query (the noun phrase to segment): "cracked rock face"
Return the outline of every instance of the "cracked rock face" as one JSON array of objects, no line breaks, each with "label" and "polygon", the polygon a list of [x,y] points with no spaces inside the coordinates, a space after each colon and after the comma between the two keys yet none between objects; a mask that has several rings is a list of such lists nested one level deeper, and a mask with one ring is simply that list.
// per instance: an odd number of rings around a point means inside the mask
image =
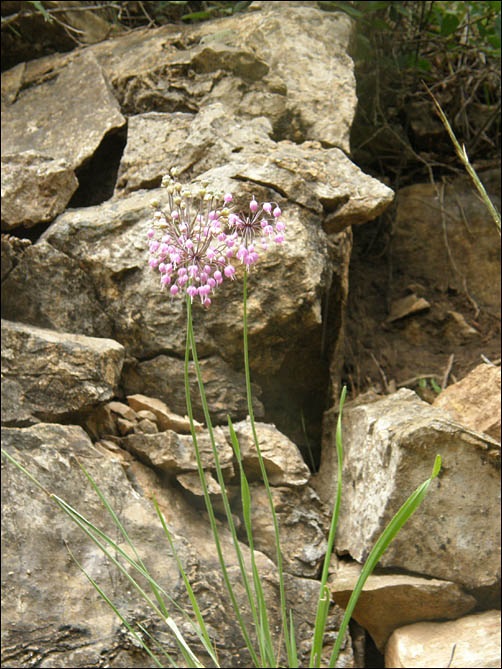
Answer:
[{"label": "cracked rock face", "polygon": [[[300,663],[308,663],[319,585],[316,581],[325,549],[325,518],[303,455],[312,430],[317,445],[329,378],[339,364],[353,225],[374,219],[392,201],[392,191],[349,161],[349,133],[357,101],[352,62],[347,52],[352,28],[347,16],[293,3],[254,3],[249,11],[213,23],[133,32],[80,50],[29,63],[3,76],[3,161],[24,166],[31,190],[12,176],[1,196],[13,204],[2,227],[21,235],[28,225],[33,245],[21,246],[2,239],[3,397],[4,445],[52,490],[107,526],[106,517],[79,471],[77,458],[96,479],[121,517],[129,523],[162,585],[182,604],[189,605],[170,551],[159,551],[163,533],[148,501],[154,494],[174,535],[177,549],[210,621],[222,666],[249,666],[234,616],[222,595],[224,586],[200,501],[201,484],[197,477],[185,415],[183,364],[186,343],[184,305],[161,292],[156,274],[149,271],[146,232],[150,226],[152,198],[165,199],[160,178],[177,162],[182,180],[234,193],[236,207],[245,210],[251,198],[277,202],[285,214],[287,243],[271,250],[250,275],[248,297],[249,340],[255,416],[285,547],[286,591],[295,616]],[[12,663],[60,662],[73,666],[149,666],[111,613],[99,604],[61,546],[67,541],[91,575],[110,583],[111,593],[134,619],[159,636],[180,661],[163,625],[129,591],[123,576],[112,577],[112,565],[32,491],[32,483],[11,467],[5,492],[6,568],[7,645]],[[272,625],[279,628],[277,579],[265,501],[249,427],[242,357],[242,268],[237,269],[236,281],[223,286],[208,312],[194,305],[197,347],[227,486],[239,512],[238,464],[228,438],[227,414],[233,419],[253,493],[258,568],[263,572]],[[197,424],[209,490],[220,513],[221,497],[207,431]],[[239,602],[245,598],[228,536],[224,532],[224,547]],[[327,627],[332,637],[339,627],[341,611],[333,605]],[[352,644],[347,637],[339,665],[353,666]],[[195,418],[202,422],[201,404],[194,400]],[[27,620],[26,606],[44,618]]]}]

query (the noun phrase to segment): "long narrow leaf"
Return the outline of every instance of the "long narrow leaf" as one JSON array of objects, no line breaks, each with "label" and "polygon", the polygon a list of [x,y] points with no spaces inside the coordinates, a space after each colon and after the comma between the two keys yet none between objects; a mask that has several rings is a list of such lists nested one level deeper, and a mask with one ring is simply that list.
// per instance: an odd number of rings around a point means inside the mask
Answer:
[{"label": "long narrow leaf", "polygon": [[[120,619],[131,635],[136,641],[151,658],[158,667],[163,668],[162,664],[146,644],[142,638],[130,624],[120,611],[110,599],[99,585],[90,575],[77,559],[68,546],[67,548],[73,560],[101,597],[108,605],[119,619]],[[170,662],[171,666],[176,666],[171,657],[167,656]]]},{"label": "long narrow leaf", "polygon": [[278,574],[280,597],[280,607],[282,623],[282,628],[284,635],[289,666],[295,662],[296,650],[290,647],[290,636],[287,632],[288,628],[288,615],[284,581],[283,559],[280,540],[279,525],[266,469],[257,434],[254,415],[250,370],[248,338],[247,295],[247,283],[248,273],[245,269],[243,279],[243,346],[247,404],[253,439],[259,463],[261,475],[265,488],[273,523],[276,553],[276,563]]},{"label": "long narrow leaf", "polygon": [[[223,499],[225,499],[226,489],[221,472],[214,436],[197,355],[190,299],[187,295],[186,305],[187,309],[187,333],[185,355],[185,367],[184,371],[185,383],[185,396],[187,409],[199,476],[203,491],[204,499],[223,577],[231,602],[233,609],[247,648],[256,667],[260,667],[262,663],[255,650],[230,580],[224,557],[213,507],[210,497],[205,477],[196,433],[190,392],[188,367],[191,351],[196,372],[203,409],[217,467],[217,472]],[[252,602],[252,598],[246,572],[238,542],[235,537],[234,543],[244,584],[249,601]],[[225,506],[227,518],[233,537],[236,536],[232,515]]]},{"label": "long narrow leaf", "polygon": [[[145,575],[141,568],[111,539],[107,535],[97,528],[63,500],[55,495],[52,496],[58,505],[87,535],[100,549],[103,553],[124,575],[129,581],[134,588],[155,613],[168,625],[173,632],[181,651],[187,662],[194,667],[202,667],[202,664],[190,649],[183,636],[176,624],[169,615],[165,616],[135,579],[112,553],[97,538],[93,533],[90,528],[91,527],[101,536],[134,567],[143,575]],[[148,580],[153,580],[147,572],[146,576]]]},{"label": "long narrow leaf", "polygon": [[384,552],[403,526],[419,507],[423,501],[433,480],[439,474],[441,467],[441,457],[437,454],[431,476],[414,491],[393,517],[376,543],[366,561],[347,606],[330,659],[329,667],[334,667],[342,644],[344,635],[361,592],[367,579],[373,571]]},{"label": "long narrow leaf", "polygon": [[314,638],[312,646],[309,667],[319,667],[320,665],[323,641],[329,607],[326,602],[326,585],[329,574],[329,568],[334,545],[341,503],[342,488],[343,460],[342,418],[347,389],[343,386],[339,403],[339,408],[336,431],[337,471],[337,486],[333,511],[331,516],[331,520],[321,580],[319,599],[314,628]]},{"label": "long narrow leaf", "polygon": [[170,531],[156,499],[153,498],[154,505],[159,518],[161,522],[173,554],[177,563],[178,569],[181,575],[195,615],[200,629],[198,633],[200,639],[211,658],[217,667],[218,662],[208,630],[200,610],[196,597],[183,566],[177,551]]}]

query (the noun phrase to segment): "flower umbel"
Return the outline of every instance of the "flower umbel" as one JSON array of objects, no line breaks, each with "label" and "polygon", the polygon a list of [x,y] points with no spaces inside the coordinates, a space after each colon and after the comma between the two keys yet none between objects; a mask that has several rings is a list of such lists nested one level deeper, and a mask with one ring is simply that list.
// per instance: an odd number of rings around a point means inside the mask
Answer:
[{"label": "flower umbel", "polygon": [[285,223],[280,219],[282,212],[277,204],[266,202],[260,205],[253,197],[249,205],[249,215],[245,216],[232,213],[228,216],[228,225],[239,241],[239,247],[236,253],[237,258],[248,267],[259,259],[259,250],[267,251],[271,241],[280,244],[284,241]]},{"label": "flower umbel", "polygon": [[151,228],[148,233],[150,257],[149,265],[160,272],[161,287],[168,287],[172,297],[187,295],[192,299],[198,296],[205,307],[211,304],[210,294],[226,279],[233,279],[236,272],[231,259],[236,258],[248,268],[259,259],[259,251],[266,250],[271,241],[280,244],[284,239],[284,224],[280,219],[282,213],[278,205],[266,202],[261,205],[253,198],[249,204],[250,215],[246,216],[233,214],[228,207],[233,199],[231,194],[220,196],[201,187],[195,193],[176,181],[174,169],[170,175],[163,178],[162,185],[168,192],[168,208],[162,209],[157,201],[151,202],[155,210]]}]

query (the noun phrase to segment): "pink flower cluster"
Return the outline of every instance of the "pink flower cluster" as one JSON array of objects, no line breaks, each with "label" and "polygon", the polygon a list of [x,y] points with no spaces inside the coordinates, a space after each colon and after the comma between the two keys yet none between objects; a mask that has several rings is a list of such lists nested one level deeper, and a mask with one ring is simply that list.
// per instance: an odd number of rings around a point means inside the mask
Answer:
[{"label": "pink flower cluster", "polygon": [[149,241],[149,265],[160,273],[161,286],[168,288],[172,297],[188,295],[191,299],[198,296],[205,307],[211,304],[210,296],[225,279],[233,279],[235,274],[234,263],[236,259],[248,268],[259,259],[261,251],[265,251],[272,242],[279,244],[283,243],[285,226],[281,218],[282,213],[277,204],[267,202],[260,205],[254,198],[250,201],[248,217],[231,212],[232,194],[227,194],[222,197],[203,188],[193,192],[176,181],[174,170],[171,175],[163,178],[162,185],[168,191],[168,206],[163,210],[157,201],[151,202],[155,210],[151,227],[147,234]]}]

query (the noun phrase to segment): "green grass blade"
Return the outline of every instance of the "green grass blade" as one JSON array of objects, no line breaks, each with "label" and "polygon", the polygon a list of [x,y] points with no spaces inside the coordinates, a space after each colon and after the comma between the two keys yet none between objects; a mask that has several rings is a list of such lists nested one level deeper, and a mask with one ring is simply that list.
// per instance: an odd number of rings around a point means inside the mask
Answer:
[{"label": "green grass blade", "polygon": [[280,538],[278,521],[267,473],[256,430],[253,406],[249,356],[248,335],[247,300],[247,283],[248,273],[245,269],[243,279],[243,343],[244,363],[247,403],[248,413],[250,420],[251,428],[261,473],[267,496],[274,528],[276,555],[276,563],[278,574],[280,597],[280,607],[282,622],[282,631],[284,636],[288,661],[288,665],[293,665],[297,650],[290,647],[290,636],[287,632],[288,628],[288,615],[284,581],[283,559]]},{"label": "green grass blade", "polygon": [[314,628],[314,640],[312,646],[309,667],[319,667],[320,665],[323,641],[329,605],[329,595],[326,603],[326,585],[329,574],[329,568],[335,540],[336,532],[341,505],[343,465],[342,415],[347,391],[346,386],[343,386],[339,403],[339,408],[336,431],[337,473],[337,487],[333,511],[331,517],[331,521],[321,579],[319,599]]},{"label": "green grass blade", "polygon": [[186,660],[191,662],[190,666],[199,667],[202,665],[191,650],[185,640],[169,613],[165,614],[165,606],[161,611],[141,586],[120,562],[94,534],[94,531],[144,577],[150,582],[154,582],[151,576],[146,572],[131,558],[109,537],[103,532],[92,524],[63,500],[56,495],[52,495],[53,499],[58,505],[84,532],[100,549],[107,558],[120,570],[143,599],[150,607],[171,629],[176,639],[180,649]]},{"label": "green grass blade", "polygon": [[393,517],[376,543],[366,561],[347,606],[330,659],[329,667],[334,667],[342,644],[344,635],[361,592],[367,579],[373,571],[384,552],[403,526],[419,507],[423,501],[433,480],[439,474],[441,467],[441,457],[437,454],[431,476],[414,491]]},{"label": "green grass blade", "polygon": [[[226,494],[226,488],[219,463],[219,458],[214,438],[214,434],[204,389],[196,348],[195,334],[193,328],[192,314],[190,298],[188,296],[186,301],[187,311],[187,331],[184,374],[185,380],[185,397],[198,471],[211,528],[225,585],[230,598],[233,609],[247,648],[256,667],[260,667],[263,663],[256,652],[239,607],[229,576],[224,557],[215,516],[205,477],[195,428],[189,383],[189,360],[191,351],[194,364],[206,423],[210,437],[219,482],[228,522],[237,556],[240,570],[248,599],[252,603],[252,597],[245,567],[236,534],[235,526]],[[255,630],[259,632],[259,626]]]},{"label": "green grass blade", "polygon": [[162,512],[154,496],[153,501],[157,514],[161,522],[173,554],[177,563],[178,569],[181,575],[195,615],[199,628],[197,631],[199,638],[216,666],[218,666],[218,662],[209,633],[196,598],[175,546],[173,539]]},{"label": "green grass blade", "polygon": [[[125,626],[136,641],[151,658],[158,667],[162,668],[163,664],[158,659],[141,637],[131,625],[94,579],[90,575],[77,559],[68,546],[66,546],[69,553],[75,563],[98,593],[100,596],[108,605]],[[168,656],[171,666],[176,666],[172,659]]]},{"label": "green grass blade", "polygon": [[243,519],[251,557],[252,570],[254,587],[257,600],[258,612],[258,623],[257,627],[260,636],[259,641],[263,654],[267,659],[267,666],[276,666],[276,658],[271,634],[265,597],[258,568],[256,564],[254,549],[254,542],[252,524],[251,501],[251,495],[247,478],[243,465],[242,456],[238,439],[230,417],[227,417],[232,446],[239,466],[240,478],[242,507]]}]

